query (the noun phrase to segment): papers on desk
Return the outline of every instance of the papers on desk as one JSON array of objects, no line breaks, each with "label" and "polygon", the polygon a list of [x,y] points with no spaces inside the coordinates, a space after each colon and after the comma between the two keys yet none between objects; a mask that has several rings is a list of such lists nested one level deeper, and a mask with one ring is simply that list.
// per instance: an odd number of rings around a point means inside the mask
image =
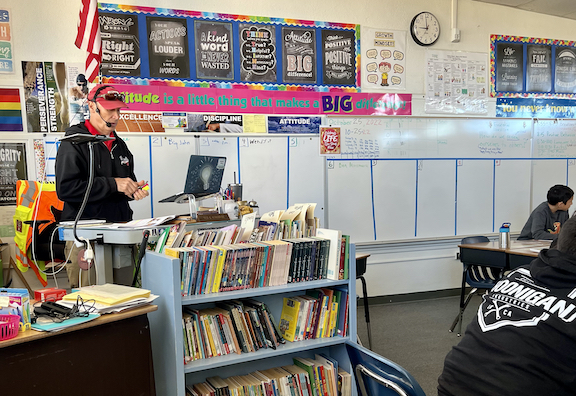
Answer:
[{"label": "papers on desk", "polygon": [[62,330],[66,328],[88,322],[95,319],[101,315],[98,313],[92,313],[85,317],[76,317],[65,320],[61,322],[55,322],[49,318],[39,317],[35,323],[31,327],[33,330],[42,331],[54,332]]},{"label": "papers on desk", "polygon": [[133,220],[127,223],[116,223],[112,224],[112,227],[117,228],[143,229],[162,225],[169,221],[174,219],[177,215],[170,215],[166,216],[136,220]]},{"label": "papers on desk", "polygon": [[[79,220],[77,224],[77,226],[89,226],[105,224],[107,222],[104,220]],[[58,224],[64,226],[73,226],[75,222],[73,221],[62,221]]]},{"label": "papers on desk", "polygon": [[533,252],[538,252],[538,253],[543,249],[545,248],[530,248],[529,250]]},{"label": "papers on desk", "polygon": [[[160,296],[151,294],[150,296],[145,298],[136,298],[125,302],[112,305],[109,305],[96,302],[97,303],[86,303],[86,305],[95,307],[89,312],[94,312],[100,314],[116,313],[119,312],[139,307],[144,305],[151,304],[155,299]],[[66,306],[71,308],[75,303],[75,301],[65,301],[63,300],[58,303]]]},{"label": "papers on desk", "polygon": [[150,290],[137,288],[133,287],[106,283],[108,284],[82,287],[78,292],[71,293],[63,296],[62,301],[72,301],[74,304],[80,296],[84,301],[89,300],[94,300],[98,303],[108,306],[115,305],[136,299],[137,298],[146,298],[150,296]]}]

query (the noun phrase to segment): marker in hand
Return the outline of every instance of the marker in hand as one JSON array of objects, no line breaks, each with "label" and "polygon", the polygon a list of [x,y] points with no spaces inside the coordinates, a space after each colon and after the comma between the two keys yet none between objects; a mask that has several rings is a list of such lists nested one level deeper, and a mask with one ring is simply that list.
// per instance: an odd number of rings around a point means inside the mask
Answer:
[{"label": "marker in hand", "polygon": [[149,184],[147,181],[143,186],[139,186],[139,189],[146,191],[148,191],[150,187],[149,188]]}]

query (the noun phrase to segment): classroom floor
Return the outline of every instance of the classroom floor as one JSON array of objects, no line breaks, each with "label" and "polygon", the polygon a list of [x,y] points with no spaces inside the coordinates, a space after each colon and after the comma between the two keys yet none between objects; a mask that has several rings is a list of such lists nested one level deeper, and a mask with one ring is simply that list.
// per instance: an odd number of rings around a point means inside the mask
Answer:
[{"label": "classroom floor", "polygon": [[[391,360],[405,368],[417,380],[427,396],[437,396],[437,378],[442,373],[444,358],[453,346],[459,342],[460,338],[454,333],[447,331],[458,311],[459,296],[443,298],[376,305],[370,305],[369,309],[371,322],[373,351],[378,354]],[[368,339],[363,305],[358,305],[358,335],[363,345],[368,348]],[[481,301],[481,297],[474,296],[464,314],[463,331],[472,320]]]}]

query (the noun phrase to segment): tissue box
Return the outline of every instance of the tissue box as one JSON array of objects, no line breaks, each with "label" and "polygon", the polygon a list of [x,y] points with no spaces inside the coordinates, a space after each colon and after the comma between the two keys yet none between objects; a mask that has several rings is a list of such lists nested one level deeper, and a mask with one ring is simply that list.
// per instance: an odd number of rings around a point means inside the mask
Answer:
[{"label": "tissue box", "polygon": [[20,316],[20,322],[25,325],[30,324],[30,297],[27,289],[9,288],[0,288],[0,314],[12,314]]}]

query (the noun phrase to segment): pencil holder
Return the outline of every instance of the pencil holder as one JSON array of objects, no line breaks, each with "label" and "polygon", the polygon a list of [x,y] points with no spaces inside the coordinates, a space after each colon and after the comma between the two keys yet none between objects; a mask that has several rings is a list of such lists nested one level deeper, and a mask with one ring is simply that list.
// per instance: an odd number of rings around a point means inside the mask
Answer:
[{"label": "pencil holder", "polygon": [[8,340],[17,336],[18,332],[18,327],[20,319],[19,315],[12,315],[0,315],[0,341]]}]

